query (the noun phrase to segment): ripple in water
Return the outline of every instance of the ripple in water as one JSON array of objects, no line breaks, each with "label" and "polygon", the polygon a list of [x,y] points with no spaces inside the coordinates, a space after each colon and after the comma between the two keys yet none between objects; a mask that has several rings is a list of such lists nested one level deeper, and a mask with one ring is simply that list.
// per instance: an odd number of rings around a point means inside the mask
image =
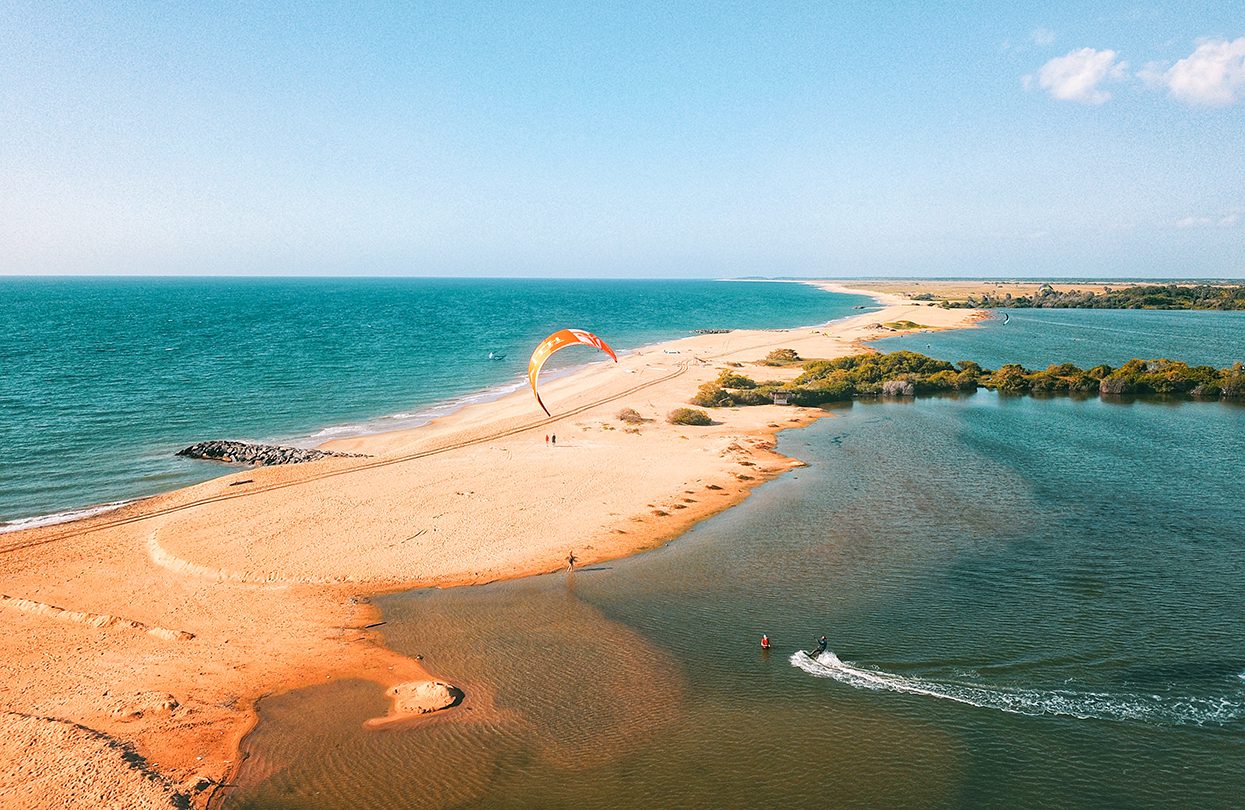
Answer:
[{"label": "ripple in water", "polygon": [[865,668],[843,661],[832,651],[827,650],[815,657],[799,650],[789,658],[792,665],[816,677],[832,679],[856,688],[904,693],[949,700],[977,707],[1030,716],[1047,716],[1054,715],[1084,719],[1145,722],[1158,725],[1219,725],[1229,723],[1245,715],[1245,695],[1240,691],[1215,698],[1211,697],[1151,695],[1064,690],[1044,690],[954,682],[941,682]]}]

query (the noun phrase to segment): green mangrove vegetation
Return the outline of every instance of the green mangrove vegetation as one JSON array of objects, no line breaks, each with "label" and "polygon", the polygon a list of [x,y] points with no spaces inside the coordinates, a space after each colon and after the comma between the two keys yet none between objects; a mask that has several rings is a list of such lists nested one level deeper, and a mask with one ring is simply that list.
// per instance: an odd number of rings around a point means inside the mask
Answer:
[{"label": "green mangrove vegetation", "polygon": [[970,392],[984,388],[1008,394],[1104,396],[1149,395],[1207,399],[1245,399],[1245,363],[1220,369],[1164,359],[1150,360],[1134,359],[1116,368],[1103,364],[1084,370],[1068,362],[1033,371],[1017,364],[1008,364],[992,371],[970,361],[952,363],[905,350],[888,353],[870,353],[829,360],[805,360],[802,373],[792,381],[757,382],[733,369],[725,369],[718,378],[701,386],[691,403],[703,407],[727,407],[772,404],[776,390],[785,393],[789,404],[811,406],[869,396],[908,396],[948,392]]},{"label": "green mangrove vegetation", "polygon": [[1106,288],[1102,294],[1089,291],[1057,291],[1045,283],[1032,295],[1013,296],[1010,292],[1002,295],[989,293],[978,296],[970,296],[964,301],[943,301],[939,304],[945,308],[1063,308],[1199,310],[1245,310],[1245,285],[1189,285],[1173,284],[1128,286],[1118,289]]}]

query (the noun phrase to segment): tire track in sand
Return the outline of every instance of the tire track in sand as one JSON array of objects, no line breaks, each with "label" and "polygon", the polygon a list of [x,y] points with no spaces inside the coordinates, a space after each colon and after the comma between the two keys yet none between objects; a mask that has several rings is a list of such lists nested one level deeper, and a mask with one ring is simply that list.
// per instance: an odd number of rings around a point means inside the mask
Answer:
[{"label": "tire track in sand", "polygon": [[279,482],[239,492],[225,493],[139,514],[69,530],[43,539],[10,544],[0,548],[0,555],[55,542],[193,509],[202,506],[303,485],[325,479],[398,464],[493,441],[543,427],[605,404],[610,403],[678,377],[686,372],[691,361],[685,360],[679,363],[674,371],[666,375],[637,385],[615,394],[586,403],[561,414],[492,433],[409,454],[367,462],[342,469],[329,470],[297,481]]}]

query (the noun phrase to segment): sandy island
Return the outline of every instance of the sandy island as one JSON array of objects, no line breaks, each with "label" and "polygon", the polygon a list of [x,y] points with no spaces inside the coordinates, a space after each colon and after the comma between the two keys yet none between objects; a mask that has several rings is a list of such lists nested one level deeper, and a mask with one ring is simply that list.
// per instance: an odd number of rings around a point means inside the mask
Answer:
[{"label": "sandy island", "polygon": [[[835,357],[863,350],[860,341],[880,335],[879,323],[910,321],[935,329],[968,326],[979,313],[920,305],[875,290],[883,309],[814,328],[701,335],[637,350],[615,364],[597,363],[541,387],[555,418],[544,418],[527,391],[471,406],[420,428],[329,442],[324,448],[370,455],[241,471],[72,523],[0,534],[0,807],[205,807],[237,770],[239,742],[254,723],[254,705],[262,696],[336,678],[366,678],[389,691],[390,713],[370,724],[405,723],[465,700],[451,683],[434,678],[418,662],[381,647],[371,626],[380,619],[366,597],[398,589],[480,583],[556,570],[572,548],[585,565],[627,555],[670,541],[696,522],[740,502],[759,483],[801,463],[773,451],[777,431],[807,424],[826,412],[783,405],[712,410],[712,427],[670,426],[663,419],[731,361],[749,364],[777,348],[792,348],[805,357]],[[792,378],[799,369],[750,365],[746,373],[758,379]],[[632,429],[615,417],[626,406],[652,420]]]}]

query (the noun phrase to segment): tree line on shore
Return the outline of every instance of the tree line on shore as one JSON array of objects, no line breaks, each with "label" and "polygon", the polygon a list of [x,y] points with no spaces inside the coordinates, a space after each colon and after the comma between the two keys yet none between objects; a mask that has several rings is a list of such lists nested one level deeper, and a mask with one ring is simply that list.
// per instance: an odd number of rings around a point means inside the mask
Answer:
[{"label": "tree line on shore", "polygon": [[1139,285],[1116,289],[1106,288],[1101,294],[1090,291],[1058,291],[1045,283],[1032,295],[1013,296],[1010,292],[1004,294],[986,293],[979,296],[970,296],[964,301],[942,301],[939,305],[945,308],[1059,308],[1197,310],[1245,310],[1245,285]]},{"label": "tree line on shore", "polygon": [[774,351],[765,363],[772,365],[802,363],[803,372],[790,382],[758,382],[729,367],[716,379],[701,386],[691,403],[703,407],[725,407],[773,404],[775,392],[781,392],[790,404],[811,406],[869,396],[900,396],[952,392],[970,392],[984,388],[1008,394],[1099,396],[1149,395],[1203,399],[1245,399],[1245,364],[1238,363],[1231,367],[1191,366],[1180,361],[1132,359],[1118,368],[1103,364],[1085,370],[1067,362],[1034,371],[1012,363],[990,371],[971,361],[952,363],[909,351],[855,355],[831,360],[801,361],[791,349]]}]

